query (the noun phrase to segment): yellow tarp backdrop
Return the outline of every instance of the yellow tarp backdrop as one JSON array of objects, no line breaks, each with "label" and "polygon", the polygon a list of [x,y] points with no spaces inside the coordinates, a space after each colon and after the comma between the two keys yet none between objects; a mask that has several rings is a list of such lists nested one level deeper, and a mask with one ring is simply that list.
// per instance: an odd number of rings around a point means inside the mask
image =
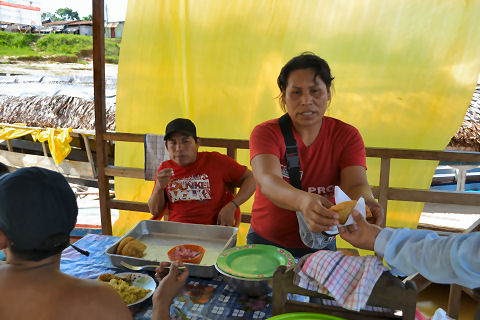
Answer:
[{"label": "yellow tarp backdrop", "polygon": [[[297,0],[292,1],[258,0],[227,1],[223,0],[186,1],[182,0],[129,0],[119,66],[116,119],[116,130],[122,132],[163,134],[166,123],[177,117],[187,117],[196,122],[199,137],[248,139],[252,128],[258,123],[282,115],[275,97],[279,94],[276,79],[281,68],[290,58],[304,51],[311,51],[328,60],[335,77],[335,91],[328,115],[344,120],[360,129],[367,147],[380,147],[443,150],[462,122],[480,72],[480,1],[429,1],[421,0],[399,1],[367,0],[345,1]],[[433,161],[392,161],[390,183],[394,187],[428,188],[436,165]],[[416,227],[423,204],[391,201],[388,205],[387,225]],[[134,179],[116,178],[115,185],[117,198],[125,200],[147,201],[154,184]],[[144,156],[142,144],[116,143],[116,165],[143,168]],[[150,219],[150,214],[123,212],[114,227],[114,234],[121,235],[141,219]],[[368,177],[371,185],[378,185],[380,160],[369,159],[368,164]],[[249,164],[248,152],[239,153],[239,162]]]},{"label": "yellow tarp backdrop", "polygon": [[[71,150],[70,142],[73,141],[69,133],[72,132],[72,128],[56,129],[51,128],[43,129],[33,129],[27,128],[23,129],[19,128],[4,127],[0,127],[0,139],[14,139],[29,134],[31,134],[33,141],[43,142],[48,141],[49,149],[54,162],[58,165],[67,157]],[[20,123],[15,125],[21,125]]]}]

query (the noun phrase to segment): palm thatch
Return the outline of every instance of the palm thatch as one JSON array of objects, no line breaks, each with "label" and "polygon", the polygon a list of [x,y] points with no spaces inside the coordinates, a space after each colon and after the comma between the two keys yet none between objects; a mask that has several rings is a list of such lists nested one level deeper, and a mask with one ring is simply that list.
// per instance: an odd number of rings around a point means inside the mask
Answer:
[{"label": "palm thatch", "polygon": [[465,117],[461,126],[455,135],[451,140],[446,149],[453,150],[458,150],[473,151],[480,152],[480,84],[478,84],[472,98],[471,102],[467,111]]},{"label": "palm thatch", "polygon": [[[95,110],[93,102],[85,99],[62,95],[45,97],[37,96],[22,97],[0,96],[0,123],[23,123],[31,127],[60,128],[69,128],[87,130],[95,130]],[[115,105],[111,105],[106,107],[106,124],[107,130],[115,130]]]}]

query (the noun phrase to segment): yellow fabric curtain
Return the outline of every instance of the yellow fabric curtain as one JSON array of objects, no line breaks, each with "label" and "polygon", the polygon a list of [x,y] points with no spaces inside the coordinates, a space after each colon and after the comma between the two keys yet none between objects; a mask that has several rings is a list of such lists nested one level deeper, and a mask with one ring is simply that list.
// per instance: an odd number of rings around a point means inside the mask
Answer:
[{"label": "yellow fabric curtain", "polygon": [[[297,0],[293,1],[257,0],[232,1],[218,0],[189,1],[183,0],[129,0],[120,58],[117,99],[116,128],[121,132],[163,133],[166,123],[176,117],[188,117],[196,123],[199,137],[212,137],[248,139],[252,128],[258,123],[282,115],[275,98],[279,94],[276,81],[280,68],[292,57],[304,51],[311,51],[328,60],[335,77],[335,91],[328,115],[344,120],[360,129],[367,147],[378,147],[443,150],[462,122],[480,71],[480,23],[478,17],[480,1],[431,1],[419,0],[403,1],[359,0],[355,1]],[[392,161],[390,182],[393,187],[428,188],[436,165],[433,161]],[[387,225],[416,227],[423,203],[389,202]],[[115,184],[117,198],[147,202],[154,184],[138,180],[117,178]],[[116,148],[116,165],[143,167],[143,149],[141,144],[117,143]],[[149,214],[122,212],[113,232],[118,235],[130,229],[139,219],[150,218]],[[368,159],[369,184],[379,185],[379,160]],[[240,153],[239,161],[248,165],[248,153]]]},{"label": "yellow fabric curtain", "polygon": [[48,141],[49,150],[55,163],[58,165],[67,157],[71,150],[70,142],[72,141],[70,134],[72,128],[58,129],[49,128],[45,129],[16,128],[8,127],[0,127],[0,139],[12,139],[31,134],[34,141],[44,142]]}]

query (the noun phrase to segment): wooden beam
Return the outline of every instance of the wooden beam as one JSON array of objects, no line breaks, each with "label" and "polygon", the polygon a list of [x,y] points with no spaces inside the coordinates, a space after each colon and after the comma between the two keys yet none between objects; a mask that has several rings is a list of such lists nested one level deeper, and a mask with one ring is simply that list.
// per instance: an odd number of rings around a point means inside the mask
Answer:
[{"label": "wooden beam", "polygon": [[[200,145],[206,147],[216,147],[220,148],[233,149],[249,149],[249,140],[231,139],[203,138],[199,137]],[[144,143],[144,134],[133,133],[111,132],[106,132],[104,135],[105,140],[133,142],[137,142]]]},{"label": "wooden beam", "polygon": [[0,150],[0,162],[1,162],[10,167],[18,168],[36,166],[59,172],[67,178],[77,178],[82,179],[93,180],[96,178],[91,175],[91,171],[88,163],[80,161],[76,161],[65,159],[59,165],[55,164],[53,158],[40,155],[25,154],[23,153]]},{"label": "wooden beam", "polygon": [[104,139],[104,135],[106,131],[105,89],[105,55],[104,32],[104,0],[92,0],[93,16],[93,65],[94,87],[95,120],[96,146],[97,164],[100,207],[101,217],[102,233],[108,235],[112,235],[111,213],[107,203],[109,196],[108,179],[105,173],[105,167],[108,163],[106,145]]},{"label": "wooden beam", "polygon": [[149,212],[148,204],[146,203],[133,201],[119,200],[113,200],[113,199],[108,201],[109,207],[115,209],[132,211],[143,212]]},{"label": "wooden beam", "polygon": [[200,145],[202,146],[211,147],[230,148],[245,149],[249,149],[249,141],[247,140],[231,139],[227,139],[205,138],[200,138]]},{"label": "wooden beam", "polygon": [[467,162],[480,163],[480,152],[452,151],[440,151],[405,149],[398,149],[376,148],[366,148],[366,157],[391,158],[406,159],[427,160],[438,161],[461,162]]},{"label": "wooden beam", "polygon": [[388,193],[388,199],[391,200],[407,201],[416,202],[422,202],[443,203],[447,204],[470,205],[478,205],[480,202],[480,195],[470,192],[454,192],[431,190],[410,189],[398,188],[389,188]]},{"label": "wooden beam", "polygon": [[143,143],[144,141],[144,134],[129,133],[111,132],[107,132],[103,135],[105,140],[114,141],[118,141],[135,142],[139,142]]},{"label": "wooden beam", "polygon": [[[131,211],[144,212],[149,212],[148,204],[143,202],[130,201],[122,200],[112,199],[108,201],[108,203],[110,208],[115,209]],[[250,223],[251,218],[251,214],[249,213],[242,212],[241,215],[241,222],[246,223]]]},{"label": "wooden beam", "polygon": [[105,167],[105,175],[110,176],[125,177],[130,178],[143,179],[145,178],[144,169],[136,168],[123,167],[113,166],[109,166]]}]

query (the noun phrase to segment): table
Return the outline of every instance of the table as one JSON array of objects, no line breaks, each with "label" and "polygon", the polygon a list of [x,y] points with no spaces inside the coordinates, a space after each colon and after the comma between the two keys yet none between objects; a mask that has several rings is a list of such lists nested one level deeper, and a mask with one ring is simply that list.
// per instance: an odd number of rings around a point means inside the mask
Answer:
[{"label": "table", "polygon": [[[235,292],[219,277],[212,279],[204,279],[193,277],[189,277],[182,294],[175,298],[170,311],[172,319],[189,319],[193,320],[216,319],[265,319],[271,317],[272,311],[271,300],[271,294],[263,297],[251,298],[239,295]],[[71,247],[66,248],[62,254],[60,268],[62,272],[80,278],[96,279],[101,273],[111,273],[122,272],[126,270],[116,268],[111,264],[105,251],[120,238],[116,237],[94,234],[89,234],[75,242],[76,246],[90,252],[90,256],[84,256]],[[151,319],[152,311],[152,303],[149,299],[144,303],[131,309],[133,318],[139,320]],[[144,272],[152,277],[153,273]]]}]

